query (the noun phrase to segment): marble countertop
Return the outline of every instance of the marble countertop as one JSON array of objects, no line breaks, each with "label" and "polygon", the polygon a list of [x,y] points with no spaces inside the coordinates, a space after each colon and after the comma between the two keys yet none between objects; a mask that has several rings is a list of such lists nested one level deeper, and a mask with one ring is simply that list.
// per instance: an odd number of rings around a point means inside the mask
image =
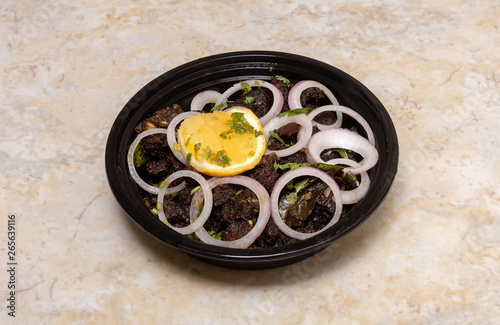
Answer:
[{"label": "marble countertop", "polygon": [[[0,4],[1,67],[0,190],[0,262],[2,266],[0,323],[7,324],[356,324],[500,324],[500,150],[498,144],[500,129],[500,2],[475,0],[419,1],[243,1],[239,0],[169,1],[6,1]],[[311,259],[283,268],[260,271],[237,271],[207,265],[166,246],[147,235],[128,218],[111,193],[104,170],[104,147],[110,127],[122,107],[142,86],[164,72],[183,63],[212,54],[249,49],[277,50],[309,56],[337,67],[364,83],[384,104],[394,121],[400,141],[400,169],[389,195],[373,216],[356,230]],[[9,265],[8,224],[15,225],[15,266]],[[10,300],[14,296],[14,318]]]}]

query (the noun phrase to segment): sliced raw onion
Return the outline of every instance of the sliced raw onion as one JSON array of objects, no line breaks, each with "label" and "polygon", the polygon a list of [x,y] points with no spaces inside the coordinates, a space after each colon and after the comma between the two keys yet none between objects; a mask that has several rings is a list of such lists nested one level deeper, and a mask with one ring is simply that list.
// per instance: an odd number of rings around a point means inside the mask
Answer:
[{"label": "sliced raw onion", "polygon": [[272,91],[273,97],[273,103],[271,107],[267,113],[263,117],[259,118],[260,123],[263,125],[267,124],[269,121],[277,116],[281,110],[283,106],[284,100],[283,96],[280,90],[270,83],[262,80],[247,80],[242,82],[235,84],[224,92],[219,98],[215,104],[215,106],[221,105],[232,95],[238,91],[247,88],[247,85],[251,87],[263,87],[268,89]]},{"label": "sliced raw onion", "polygon": [[297,143],[285,149],[275,150],[271,150],[267,149],[265,154],[269,154],[274,153],[279,157],[285,157],[293,154],[297,152],[306,146],[311,137],[312,133],[312,124],[310,119],[306,117],[298,115],[290,116],[277,117],[273,119],[263,127],[263,130],[266,138],[266,142],[270,140],[270,136],[269,132],[291,123],[296,123],[302,126],[299,132],[301,136],[297,135]]},{"label": "sliced raw onion", "polygon": [[[309,238],[329,228],[339,221],[342,210],[342,200],[340,190],[336,182],[326,173],[318,169],[311,167],[300,167],[289,171],[282,175],[276,182],[271,195],[271,213],[273,220],[281,231],[290,237],[301,240]],[[333,193],[333,197],[332,199],[335,203],[335,211],[333,216],[329,223],[323,228],[313,233],[304,233],[296,231],[286,225],[279,212],[278,204],[281,191],[287,184],[290,181],[295,178],[303,176],[312,176],[320,179],[327,184]]]},{"label": "sliced raw onion", "polygon": [[202,110],[206,104],[213,103],[215,104],[221,95],[222,94],[218,92],[213,90],[206,90],[208,91],[203,91],[199,93],[193,98],[191,102],[190,109],[192,111],[202,111]]},{"label": "sliced raw onion", "polygon": [[[163,128],[156,128],[147,130],[139,134],[132,143],[129,148],[127,155],[127,160],[129,171],[136,184],[146,191],[152,194],[158,194],[159,188],[149,184],[142,180],[138,174],[134,164],[134,154],[137,147],[141,140],[146,137],[155,134],[167,134],[167,130]],[[169,190],[168,190],[167,194],[173,193],[183,189],[185,187],[185,183],[183,183]]]},{"label": "sliced raw onion", "polygon": [[[158,206],[158,216],[161,221],[174,230],[183,235],[187,235],[195,232],[202,227],[210,215],[213,202],[212,192],[205,178],[199,174],[195,172],[187,170],[182,170],[175,172],[166,178],[164,187],[160,188],[158,192],[157,204]],[[190,177],[197,181],[200,185],[205,201],[205,207],[197,219],[188,226],[181,228],[175,227],[168,223],[164,211],[163,203],[165,194],[166,196],[168,185],[175,180],[183,177]]]},{"label": "sliced raw onion", "polygon": [[177,142],[176,128],[179,123],[185,119],[197,115],[201,113],[198,111],[190,111],[184,112],[179,114],[172,119],[168,126],[167,131],[167,142],[170,149],[175,156],[180,161],[185,165],[187,165],[187,162],[183,154],[179,151],[175,149],[175,145]]},{"label": "sliced raw onion", "polygon": [[[360,163],[360,167],[350,170],[354,174],[358,174],[371,168],[378,162],[378,151],[368,140],[356,133],[345,129],[329,129],[327,130],[318,132],[311,137],[307,146],[308,152],[307,158],[310,163],[327,163],[320,158],[320,154],[326,149],[335,148],[341,148],[351,150],[361,155],[363,159]],[[331,160],[329,164],[339,164],[340,158]]]},{"label": "sliced raw onion", "polygon": [[[222,178],[214,177],[208,180],[208,183],[211,189],[222,184],[235,184],[247,187],[254,192],[258,199],[259,203],[259,215],[256,223],[253,227],[252,230],[243,237],[233,241],[228,241],[218,240],[209,235],[202,226],[196,233],[199,239],[205,243],[217,246],[233,248],[246,248],[252,244],[265,228],[268,222],[270,215],[270,200],[269,195],[265,188],[257,181],[247,176],[237,175],[239,176],[225,177]],[[207,204],[203,198],[201,198],[201,193],[197,193],[192,199],[190,213],[190,220],[197,222],[196,215],[197,215],[202,201],[203,201],[203,209],[207,210]]]},{"label": "sliced raw onion", "polygon": [[[305,80],[299,82],[293,86],[290,90],[288,97],[288,102],[290,109],[302,108],[300,99],[302,92],[306,89],[316,87],[323,91],[324,93],[329,99],[333,105],[339,105],[338,101],[332,92],[326,87],[320,83],[312,80]],[[337,119],[335,123],[330,126],[332,127],[340,127],[342,123],[342,114],[339,112],[337,112]]]},{"label": "sliced raw onion", "polygon": [[319,114],[327,111],[340,112],[345,113],[357,121],[363,128],[366,131],[369,142],[373,145],[375,145],[375,138],[373,132],[371,128],[365,119],[358,113],[352,109],[344,106],[338,105],[327,105],[318,108],[310,112],[308,115],[314,125],[317,126],[319,130],[323,131],[328,129],[335,128],[335,124],[329,125],[321,124],[312,120]]},{"label": "sliced raw onion", "polygon": [[[355,189],[349,190],[341,190],[342,200],[343,204],[355,204],[365,196],[369,189],[371,181],[366,171],[360,173],[361,179],[360,177],[359,185]],[[327,164],[335,164],[335,160],[337,165],[347,165],[356,168],[360,168],[361,166],[360,164],[352,160],[348,159],[336,159],[334,160],[327,161]],[[346,166],[343,171],[346,172],[353,169]],[[329,193],[325,193],[326,196]]]}]

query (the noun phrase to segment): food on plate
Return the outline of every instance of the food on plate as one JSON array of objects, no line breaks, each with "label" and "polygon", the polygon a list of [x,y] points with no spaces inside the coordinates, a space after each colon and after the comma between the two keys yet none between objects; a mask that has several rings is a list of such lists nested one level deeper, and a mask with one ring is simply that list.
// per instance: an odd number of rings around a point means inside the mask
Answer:
[{"label": "food on plate", "polygon": [[369,124],[358,112],[339,104],[332,90],[313,80],[300,81],[294,84],[282,76],[276,76],[271,81],[253,79],[241,81],[224,90],[207,89],[195,95],[187,112],[177,105],[160,109],[139,123],[135,129],[138,134],[130,146],[128,156],[130,174],[137,184],[146,205],[166,225],[180,233],[207,244],[235,248],[262,248],[280,246],[309,238],[331,227],[340,220],[353,205],[364,197],[370,186],[368,171],[379,161],[374,136]]}]

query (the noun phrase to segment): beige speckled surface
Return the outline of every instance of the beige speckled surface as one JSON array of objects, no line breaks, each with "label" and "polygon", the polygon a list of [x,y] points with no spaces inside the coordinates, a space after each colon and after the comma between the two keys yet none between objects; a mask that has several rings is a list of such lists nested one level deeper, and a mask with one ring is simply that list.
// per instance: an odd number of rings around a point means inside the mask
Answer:
[{"label": "beige speckled surface", "polygon": [[[104,1],[6,1],[0,4],[1,71],[0,90],[0,214],[0,265],[7,270],[7,216],[16,214],[17,239],[16,318],[7,316],[8,272],[0,278],[0,323],[35,324],[410,324],[500,324],[500,150],[497,145],[500,131],[500,3],[496,1],[349,1]],[[110,192],[105,175],[103,153],[109,128],[126,101],[152,78],[182,63],[216,53],[251,49],[264,49],[290,52],[314,57],[346,71],[370,88],[386,107],[394,120],[400,141],[400,168],[394,186],[379,210],[357,230],[309,260],[282,269],[261,271],[232,271],[204,264],[164,246],[144,233],[128,219]]]}]

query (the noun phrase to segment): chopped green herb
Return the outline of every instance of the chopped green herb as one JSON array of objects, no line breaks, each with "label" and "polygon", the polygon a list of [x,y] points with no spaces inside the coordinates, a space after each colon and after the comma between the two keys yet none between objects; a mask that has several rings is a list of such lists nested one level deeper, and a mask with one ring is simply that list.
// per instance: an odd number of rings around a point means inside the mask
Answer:
[{"label": "chopped green herb", "polygon": [[284,112],[278,114],[278,117],[291,116],[292,116],[303,114],[308,115],[313,109],[309,107],[305,107],[303,108],[291,109],[291,110]]},{"label": "chopped green herb", "polygon": [[136,167],[140,167],[144,165],[147,161],[148,159],[144,154],[142,145],[139,144],[136,148],[134,152],[133,160]]},{"label": "chopped green herb", "polygon": [[269,135],[276,139],[282,144],[284,145],[285,143],[284,141],[279,135],[272,131],[269,131]]},{"label": "chopped green herb", "polygon": [[251,91],[252,89],[250,85],[248,83],[242,82],[241,85],[244,89],[243,95],[245,95]]},{"label": "chopped green herb", "polygon": [[291,84],[289,80],[284,77],[280,75],[277,75],[276,78],[277,80],[282,82],[286,84],[289,88],[291,85]]},{"label": "chopped green herb", "polygon": [[190,195],[192,195],[198,191],[201,191],[201,186],[197,185],[199,186],[197,186],[191,190]]},{"label": "chopped green herb", "polygon": [[212,107],[210,111],[211,111],[211,112],[220,110],[225,107],[226,107],[228,103],[231,103],[235,101],[226,101],[218,105]]},{"label": "chopped green herb", "polygon": [[252,226],[253,226],[253,221],[252,220],[248,220],[249,225]]},{"label": "chopped green herb", "polygon": [[245,104],[249,104],[255,101],[254,97],[247,96],[244,101]]},{"label": "chopped green herb", "polygon": [[161,188],[163,188],[166,184],[167,179],[166,181],[166,179],[164,180],[160,183],[158,187]]},{"label": "chopped green herb", "polygon": [[181,151],[181,149],[180,144],[176,143],[174,143],[174,150],[177,151]]},{"label": "chopped green herb", "polygon": [[154,208],[150,210],[154,215],[158,215],[158,210],[155,208]]},{"label": "chopped green herb", "polygon": [[198,143],[194,145],[194,151],[195,155],[196,155],[201,147],[201,143]]},{"label": "chopped green herb", "polygon": [[227,136],[231,133],[243,134],[246,133],[253,133],[254,131],[254,127],[250,125],[244,116],[244,113],[238,112],[234,112],[230,115],[232,119],[227,121],[226,125],[230,126],[230,130],[224,131],[219,134],[220,138],[227,139]]},{"label": "chopped green herb", "polygon": [[188,146],[190,140],[190,136],[188,136],[185,142],[185,146]]},{"label": "chopped green herb", "polygon": [[214,238],[215,239],[220,240],[222,235],[222,231],[218,233],[216,233],[213,231],[208,231],[208,234]]},{"label": "chopped green herb", "polygon": [[338,149],[335,150],[340,154],[340,156],[343,158],[349,159],[349,156],[345,149],[340,148]]},{"label": "chopped green herb", "polygon": [[286,199],[289,203],[290,204],[295,204],[298,199],[298,196],[296,192],[291,192],[286,195]]},{"label": "chopped green herb", "polygon": [[250,200],[254,203],[259,201],[257,199],[254,199]]},{"label": "chopped green herb", "polygon": [[235,196],[237,196],[243,192],[242,188],[241,190],[237,191],[235,194]]},{"label": "chopped green herb", "polygon": [[308,167],[313,167],[319,169],[323,171],[332,171],[336,172],[342,169],[342,167],[337,165],[332,165],[321,163],[314,164],[306,163],[295,163],[279,164],[275,161],[273,165],[275,170],[275,171],[282,170],[282,171],[293,170],[303,166]]},{"label": "chopped green herb", "polygon": [[271,73],[273,70],[273,69],[270,65],[269,70]]},{"label": "chopped green herb", "polygon": [[263,133],[262,131],[261,131],[255,130],[255,137],[257,137],[264,134]]},{"label": "chopped green herb", "polygon": [[192,157],[192,154],[190,153],[188,153],[186,157],[186,160],[188,164],[189,164]]}]

